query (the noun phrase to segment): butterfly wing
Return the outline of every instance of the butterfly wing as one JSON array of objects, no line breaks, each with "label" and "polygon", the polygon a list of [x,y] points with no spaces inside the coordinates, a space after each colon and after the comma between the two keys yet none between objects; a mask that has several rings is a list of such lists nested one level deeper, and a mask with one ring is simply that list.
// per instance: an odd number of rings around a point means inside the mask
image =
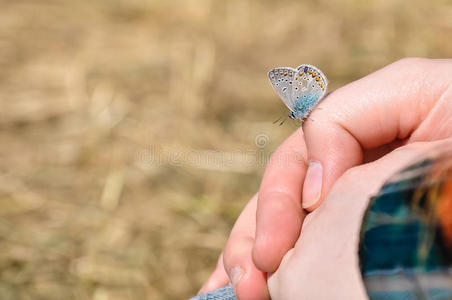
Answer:
[{"label": "butterfly wing", "polygon": [[301,119],[305,118],[309,113],[324,96],[327,90],[328,82],[325,75],[318,69],[314,66],[304,64],[297,67],[297,72],[294,79],[294,83],[292,89],[292,93],[291,97],[294,101],[296,110],[300,112],[298,117]]},{"label": "butterfly wing", "polygon": [[295,103],[293,100],[292,95],[293,81],[296,74],[297,70],[287,67],[279,67],[269,71],[268,74],[269,79],[274,89],[279,96],[290,110],[294,112],[294,107]]}]

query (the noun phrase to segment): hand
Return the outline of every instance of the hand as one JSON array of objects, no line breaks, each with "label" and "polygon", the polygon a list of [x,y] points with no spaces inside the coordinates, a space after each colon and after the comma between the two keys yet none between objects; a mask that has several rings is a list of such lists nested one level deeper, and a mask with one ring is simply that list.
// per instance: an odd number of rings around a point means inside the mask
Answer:
[{"label": "hand", "polygon": [[[274,272],[279,265],[284,254],[292,248],[299,236],[302,223],[306,215],[304,208],[310,211],[319,206],[335,182],[346,170],[363,163],[372,161],[405,144],[421,141],[430,141],[442,139],[452,135],[452,60],[410,59],[401,60],[344,87],[339,89],[324,99],[320,105],[322,109],[314,111],[303,127],[298,130],[281,145],[272,157],[265,172],[257,201],[254,197],[242,213],[235,226],[224,251],[223,260],[204,286],[201,292],[205,292],[224,285],[232,278],[233,270],[243,270],[240,279],[233,285],[240,300],[268,299],[265,277],[265,272]],[[309,161],[319,162],[309,164]]]},{"label": "hand", "polygon": [[295,247],[285,255],[277,271],[269,278],[268,282],[271,298],[275,300],[308,299],[368,299],[363,285],[359,268],[358,253],[359,234],[363,215],[371,196],[375,195],[382,186],[385,180],[396,172],[423,158],[427,155],[431,155],[438,150],[452,150],[452,138],[433,142],[414,143],[401,147],[373,162],[349,169],[336,181],[322,205],[312,213],[305,218],[301,235],[297,241]]}]

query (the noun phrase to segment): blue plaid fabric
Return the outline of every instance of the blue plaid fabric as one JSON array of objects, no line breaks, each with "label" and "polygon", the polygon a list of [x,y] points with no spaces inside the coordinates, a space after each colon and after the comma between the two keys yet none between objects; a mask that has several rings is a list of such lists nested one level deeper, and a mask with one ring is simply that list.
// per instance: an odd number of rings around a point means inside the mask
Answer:
[{"label": "blue plaid fabric", "polygon": [[192,298],[189,300],[237,300],[232,286],[230,285],[229,285],[222,288],[212,291],[208,293],[199,295]]},{"label": "blue plaid fabric", "polygon": [[414,165],[398,173],[387,182],[376,196],[372,198],[363,219],[360,241],[359,252],[361,273],[370,300],[383,300],[452,299],[452,155],[446,154],[434,159],[428,159]]}]

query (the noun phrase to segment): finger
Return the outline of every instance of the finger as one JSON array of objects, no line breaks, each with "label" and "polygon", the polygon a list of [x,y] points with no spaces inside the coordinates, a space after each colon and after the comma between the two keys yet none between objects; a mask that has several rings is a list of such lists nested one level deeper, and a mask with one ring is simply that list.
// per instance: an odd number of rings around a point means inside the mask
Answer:
[{"label": "finger", "polygon": [[363,150],[378,148],[402,140],[406,142],[424,141],[444,138],[452,134],[452,120],[450,116],[452,109],[452,94],[450,81],[452,77],[452,60],[405,59],[388,66],[362,79],[352,83],[330,94],[322,103],[322,110],[315,110],[312,116],[316,121],[307,121],[303,127],[312,168],[308,168],[302,197],[304,209],[312,210],[318,206],[337,178],[346,170],[363,162]]},{"label": "finger", "polygon": [[306,170],[306,159],[307,153],[304,144],[303,130],[299,130],[283,143],[271,157],[264,175],[259,193],[259,197],[257,211],[257,218],[256,239],[253,251],[253,256],[255,264],[260,270],[267,272],[271,272],[275,271],[279,264],[281,258],[294,244],[299,235],[302,223],[305,213],[301,207],[300,199],[304,177]]},{"label": "finger", "polygon": [[222,252],[217,262],[216,268],[215,269],[206,282],[201,288],[198,293],[199,294],[203,294],[214,290],[222,287],[228,284],[229,282],[229,278],[225,270],[223,263],[223,254]]},{"label": "finger", "polygon": [[257,193],[250,201],[242,212],[234,226],[224,251],[223,260],[224,267],[238,299],[243,300],[264,300],[269,299],[266,278],[266,274],[257,269],[254,264],[251,255],[255,237],[256,219]]}]

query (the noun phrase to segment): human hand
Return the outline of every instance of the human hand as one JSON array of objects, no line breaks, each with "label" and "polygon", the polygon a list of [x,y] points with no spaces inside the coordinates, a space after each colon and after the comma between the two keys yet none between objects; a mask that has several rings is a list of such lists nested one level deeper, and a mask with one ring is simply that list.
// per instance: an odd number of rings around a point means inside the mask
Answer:
[{"label": "human hand", "polygon": [[[265,278],[265,272],[274,272],[278,267],[284,254],[292,248],[299,236],[302,222],[306,215],[304,208],[310,211],[319,206],[335,182],[347,169],[376,159],[405,144],[443,139],[452,135],[452,86],[452,60],[411,59],[401,60],[344,87],[339,89],[324,99],[320,105],[321,110],[314,110],[309,120],[279,147],[268,164],[261,186],[258,201],[254,198],[242,213],[234,228],[225,250],[223,259],[200,292],[206,292],[227,283],[233,274],[232,270],[242,270],[242,275],[234,285],[237,295],[241,300],[260,299],[268,299]],[[309,161],[317,161],[311,165],[308,171]]]},{"label": "human hand", "polygon": [[305,218],[300,236],[296,243],[295,247],[286,253],[277,271],[269,277],[268,284],[272,300],[311,299],[368,299],[363,283],[359,267],[358,247],[363,216],[371,197],[377,193],[389,176],[415,162],[419,162],[427,157],[435,157],[438,152],[448,151],[452,150],[452,138],[431,142],[417,142],[401,147],[371,163],[361,165],[347,170],[335,183],[321,206]]}]

